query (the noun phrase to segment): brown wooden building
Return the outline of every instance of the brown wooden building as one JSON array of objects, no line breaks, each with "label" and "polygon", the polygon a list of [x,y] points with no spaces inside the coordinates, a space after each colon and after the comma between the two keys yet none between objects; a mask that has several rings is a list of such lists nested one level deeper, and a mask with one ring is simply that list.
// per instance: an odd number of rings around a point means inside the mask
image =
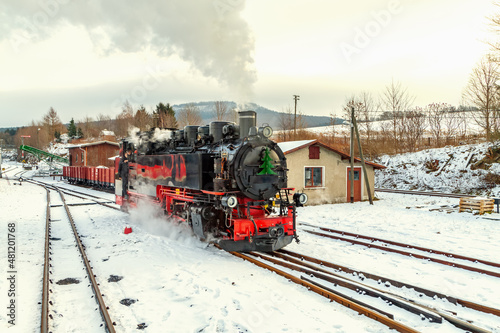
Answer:
[{"label": "brown wooden building", "polygon": [[[336,149],[322,143],[317,140],[303,140],[277,143],[287,157],[288,177],[288,186],[296,189],[297,191],[306,193],[309,198],[308,204],[315,205],[320,204],[339,203],[348,202],[350,198],[350,156]],[[368,192],[366,188],[360,160],[355,157],[354,170],[354,201],[368,200]],[[367,175],[369,180],[371,194],[374,195],[374,169],[386,168],[384,166],[371,162],[365,162]]]},{"label": "brown wooden building", "polygon": [[98,142],[85,143],[69,146],[68,145],[69,155],[69,166],[100,166],[113,167],[115,163],[108,158],[119,154],[119,143],[108,141],[96,141]]}]

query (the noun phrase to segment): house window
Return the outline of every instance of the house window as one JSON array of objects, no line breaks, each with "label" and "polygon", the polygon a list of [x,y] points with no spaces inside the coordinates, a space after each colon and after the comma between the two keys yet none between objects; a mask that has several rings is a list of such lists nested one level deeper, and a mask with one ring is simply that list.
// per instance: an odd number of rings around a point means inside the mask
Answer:
[{"label": "house window", "polygon": [[306,167],[305,170],[305,187],[323,187],[323,171],[324,167]]},{"label": "house window", "polygon": [[[358,170],[354,170],[354,180],[357,181],[360,179],[360,171]],[[352,180],[351,172],[349,172],[349,180]]]},{"label": "house window", "polygon": [[81,161],[84,162],[84,152],[82,152],[81,155]]},{"label": "house window", "polygon": [[320,153],[320,147],[318,146],[310,146],[309,149],[309,159],[319,159]]},{"label": "house window", "polygon": [[75,154],[75,162],[78,162],[78,154]]}]

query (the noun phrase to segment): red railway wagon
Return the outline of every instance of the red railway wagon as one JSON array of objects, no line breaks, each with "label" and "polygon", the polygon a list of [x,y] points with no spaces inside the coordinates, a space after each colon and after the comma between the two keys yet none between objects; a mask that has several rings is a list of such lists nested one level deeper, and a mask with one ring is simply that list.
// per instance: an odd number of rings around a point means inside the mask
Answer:
[{"label": "red railway wagon", "polygon": [[63,168],[63,176],[68,182],[73,183],[88,185],[104,188],[110,188],[114,187],[115,172],[115,168],[100,167],[78,166],[67,166]]}]

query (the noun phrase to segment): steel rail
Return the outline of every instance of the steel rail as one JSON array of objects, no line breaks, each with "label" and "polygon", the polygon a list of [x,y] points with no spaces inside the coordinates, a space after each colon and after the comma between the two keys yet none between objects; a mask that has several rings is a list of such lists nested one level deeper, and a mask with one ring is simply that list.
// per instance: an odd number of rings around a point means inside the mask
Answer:
[{"label": "steel rail", "polygon": [[302,279],[266,264],[256,259],[244,254],[236,252],[228,252],[235,256],[250,262],[258,266],[269,270],[279,275],[284,277],[297,284],[301,285],[318,294],[353,310],[385,325],[388,327],[403,333],[416,333],[418,331],[375,311],[351,301],[341,296],[335,294]]},{"label": "steel rail", "polygon": [[382,250],[387,252],[391,252],[396,253],[415,258],[429,261],[438,263],[449,266],[471,271],[495,277],[500,278],[500,273],[486,270],[474,267],[456,263],[444,260],[409,252],[396,249],[373,244],[333,235],[321,233],[309,230],[302,230],[305,232],[319,236],[347,242],[358,245],[361,245],[370,248],[374,248]]},{"label": "steel rail", "polygon": [[48,305],[49,299],[48,295],[49,291],[49,261],[50,249],[49,245],[50,237],[50,192],[48,188],[44,187],[46,191],[47,197],[46,217],[45,232],[44,260],[44,265],[42,285],[42,299],[41,322],[40,331],[43,333],[49,332],[48,321]]},{"label": "steel rail", "polygon": [[380,192],[384,192],[402,194],[418,195],[431,196],[444,197],[457,198],[474,197],[474,195],[460,194],[449,193],[435,192],[418,191],[412,190],[405,190],[391,189],[375,188],[374,191]]},{"label": "steel rail", "polygon": [[443,255],[449,258],[459,259],[491,266],[500,268],[500,263],[493,262],[452,253],[409,244],[373,237],[344,231],[322,227],[305,223],[300,224],[302,225],[317,228],[321,230],[329,232],[367,240],[374,242],[376,241],[393,245],[405,248],[413,249],[434,254]]},{"label": "steel rail", "polygon": [[[284,249],[281,249],[273,253],[273,255],[293,263],[301,263],[302,265],[306,265],[303,260],[351,274],[356,274],[359,278],[363,277],[377,281],[386,282],[390,283],[394,287],[400,288],[404,287],[414,289],[415,291],[430,297],[437,297],[448,301],[453,304],[458,304],[474,310],[495,315],[500,317],[500,310],[458,298],[449,296],[441,293],[420,287],[370,273],[356,270],[327,261],[319,259],[309,256]],[[322,269],[312,265],[306,266],[319,271],[325,271]]]},{"label": "steel rail", "polygon": [[439,323],[443,322],[441,316],[436,316],[436,315],[409,303],[405,300],[398,299],[388,295],[387,292],[347,279],[343,277],[337,278],[339,276],[322,269],[321,273],[303,267],[311,267],[301,264],[303,263],[291,264],[273,258],[267,257],[259,253],[251,252],[252,255],[273,263],[274,264],[282,266],[292,270],[308,274],[342,287],[355,291],[363,291],[366,295],[377,298],[380,298],[412,313],[426,317],[429,321]]},{"label": "steel rail", "polygon": [[[449,315],[444,312],[418,302],[388,291],[378,289],[328,271],[318,267],[313,266],[296,259],[292,258],[291,262],[295,262],[299,266],[309,267],[318,272],[323,272],[321,273],[315,273],[299,267],[295,268],[279,262],[263,257],[263,259],[268,260],[276,264],[284,266],[290,269],[294,269],[324,280],[334,284],[342,286],[356,291],[360,290],[364,291],[367,295],[384,299],[404,309],[417,314],[421,313],[425,317],[429,318],[429,311],[433,314],[431,317],[439,318],[436,322],[441,322],[441,318],[443,318],[455,326],[459,328],[467,330],[471,332],[486,333],[489,331],[474,325],[468,322]],[[279,255],[276,251],[271,254],[288,261],[287,256]],[[311,282],[330,291],[332,290],[329,289],[316,282]],[[341,277],[342,281],[329,276],[328,275]],[[352,281],[355,285],[349,285],[347,281]],[[382,295],[377,295],[377,292],[384,294]],[[321,260],[314,258],[316,262]],[[326,277],[323,273],[328,273]],[[498,313],[500,310],[494,309]],[[397,298],[394,302],[393,298]],[[358,285],[361,287],[356,287]]]},{"label": "steel rail", "polygon": [[[90,200],[102,206],[103,206],[116,210],[121,210],[120,208],[112,206],[108,204],[110,202],[108,199],[103,198],[82,192],[77,191],[50,184],[38,180],[30,179],[25,179],[25,181],[31,182],[38,185],[45,186],[49,187],[57,191],[59,190],[68,195],[69,195],[85,200]],[[103,200],[106,200],[108,203],[99,201],[97,199]],[[78,193],[76,194],[68,193],[70,192]],[[80,196],[82,195],[87,196],[87,197]],[[77,194],[81,194],[81,195],[77,195]],[[92,199],[94,198],[98,198],[96,199]]]},{"label": "steel rail", "polygon": [[92,287],[98,303],[100,312],[103,319],[105,323],[105,327],[107,331],[111,333],[115,333],[114,324],[110,317],[103,299],[96,280],[89,261],[86,255],[84,246],[81,241],[79,236],[72,216],[68,206],[65,201],[63,193],[59,189],[58,192],[64,205],[71,226],[79,249],[85,265],[90,282],[91,280]]}]

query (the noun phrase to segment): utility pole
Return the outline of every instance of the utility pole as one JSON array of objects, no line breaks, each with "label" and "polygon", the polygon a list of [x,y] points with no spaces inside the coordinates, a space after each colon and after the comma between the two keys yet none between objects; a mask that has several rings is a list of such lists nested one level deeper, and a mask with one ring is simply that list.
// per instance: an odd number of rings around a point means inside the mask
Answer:
[{"label": "utility pole", "polygon": [[354,107],[351,108],[350,130],[350,182],[350,202],[354,204]]},{"label": "utility pole", "polygon": [[365,161],[364,159],[362,150],[360,137],[356,119],[353,116],[353,124],[355,131],[357,139],[358,147],[359,152],[365,181],[365,185],[367,190],[368,195],[370,204],[373,205],[373,200],[370,186],[368,176],[366,170]]},{"label": "utility pole", "polygon": [[295,107],[294,122],[294,140],[296,140],[296,125],[297,109],[297,102],[300,98],[299,97],[301,96],[297,95],[293,95],[295,103]]}]

